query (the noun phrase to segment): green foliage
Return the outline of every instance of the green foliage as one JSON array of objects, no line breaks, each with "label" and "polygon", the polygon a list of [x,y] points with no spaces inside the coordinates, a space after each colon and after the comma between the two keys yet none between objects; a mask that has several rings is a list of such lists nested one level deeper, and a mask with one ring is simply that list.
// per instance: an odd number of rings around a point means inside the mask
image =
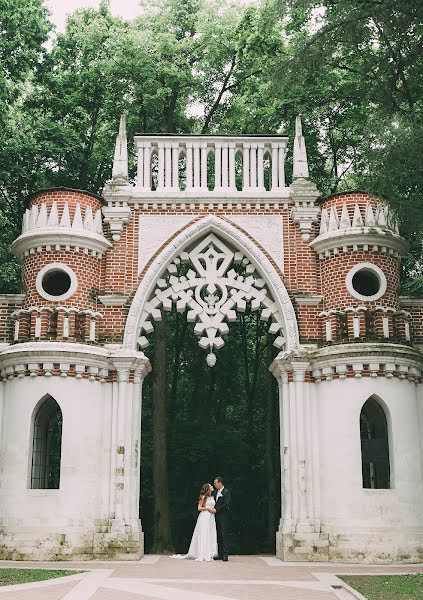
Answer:
[{"label": "green foliage", "polygon": [[421,598],[423,593],[423,574],[416,574],[414,575],[402,575],[388,576],[384,575],[378,576],[373,575],[369,576],[341,576],[340,578],[363,595],[370,600],[411,600]]},{"label": "green foliage", "polygon": [[22,569],[14,568],[2,568],[0,571],[0,586],[12,585],[40,581],[73,575],[85,572],[80,570],[69,570],[39,569],[30,569],[26,568]]}]

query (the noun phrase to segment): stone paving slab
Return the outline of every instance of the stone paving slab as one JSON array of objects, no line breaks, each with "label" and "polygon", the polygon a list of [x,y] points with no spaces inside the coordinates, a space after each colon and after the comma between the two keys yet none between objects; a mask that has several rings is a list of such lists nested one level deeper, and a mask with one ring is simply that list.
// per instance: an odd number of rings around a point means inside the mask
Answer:
[{"label": "stone paving slab", "polygon": [[62,600],[66,594],[72,590],[75,586],[75,583],[69,583],[67,584],[57,584],[53,586],[21,590],[13,591],[8,591],[2,592],[1,587],[0,588],[0,600]]},{"label": "stone paving slab", "polygon": [[231,557],[229,562],[198,563],[194,561],[172,559],[167,556],[157,557],[149,556],[139,561],[28,563],[9,561],[0,561],[0,567],[33,568],[50,568],[87,570],[86,574],[74,577],[70,580],[52,580],[19,586],[13,590],[0,588],[0,600],[334,600],[348,597],[332,587],[337,574],[423,573],[423,565],[374,566],[368,565],[339,565],[331,563],[283,563],[272,557],[242,556]]}]

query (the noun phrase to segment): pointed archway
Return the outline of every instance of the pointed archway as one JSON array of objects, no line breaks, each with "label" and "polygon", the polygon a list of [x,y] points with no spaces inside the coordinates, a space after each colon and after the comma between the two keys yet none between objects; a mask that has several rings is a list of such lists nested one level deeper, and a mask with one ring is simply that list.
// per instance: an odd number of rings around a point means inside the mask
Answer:
[{"label": "pointed archway", "polygon": [[[175,310],[185,314],[187,321],[193,323],[201,348],[208,353],[207,364],[212,368],[218,359],[213,351],[224,346],[224,335],[230,332],[231,322],[237,319],[238,314],[247,311],[257,311],[260,320],[265,322],[278,350],[293,352],[299,348],[299,337],[295,313],[281,274],[268,256],[247,233],[224,218],[208,215],[191,223],[170,239],[160,250],[144,273],[131,305],[126,324],[123,347],[129,351],[143,350],[149,346],[149,335],[155,330],[155,322],[162,321],[162,312]],[[167,435],[159,435],[160,440],[167,439]],[[160,446],[160,457],[166,451]],[[159,478],[163,480],[164,475],[160,473]],[[168,444],[162,440],[159,445]]]},{"label": "pointed archway", "polygon": [[[200,337],[199,343],[202,348],[209,350],[209,363],[211,367],[215,358],[212,351],[224,344],[223,335],[229,331],[228,323],[235,317],[237,312],[243,312],[247,303],[255,310],[262,310],[262,320],[271,319],[270,332],[275,334],[275,346],[286,351],[298,350],[299,344],[298,328],[294,309],[281,276],[261,248],[242,230],[225,219],[209,215],[196,221],[182,230],[165,245],[144,274],[133,300],[126,323],[123,347],[129,349],[145,349],[149,342],[146,336],[154,330],[154,320],[160,320],[161,308],[171,310],[173,304],[181,311],[188,310],[187,319],[195,324],[195,330]],[[189,268],[185,274],[178,278],[178,266],[185,262]]]}]

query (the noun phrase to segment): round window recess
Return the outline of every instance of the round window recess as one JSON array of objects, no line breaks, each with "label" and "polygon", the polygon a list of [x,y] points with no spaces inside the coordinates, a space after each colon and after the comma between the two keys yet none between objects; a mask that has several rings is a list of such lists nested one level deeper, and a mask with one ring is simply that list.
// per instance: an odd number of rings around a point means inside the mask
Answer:
[{"label": "round window recess", "polygon": [[77,285],[77,279],[75,273],[66,265],[59,263],[55,263],[43,267],[37,276],[36,283],[36,287],[39,294],[44,298],[51,301],[62,301],[67,299],[76,291]]},{"label": "round window recess", "polygon": [[71,279],[69,275],[65,272],[60,270],[51,270],[45,274],[42,280],[42,286],[45,293],[55,297],[61,296],[67,293],[71,286]]},{"label": "round window recess", "polygon": [[357,299],[365,301],[372,301],[377,300],[385,294],[387,286],[386,278],[382,270],[378,267],[370,263],[362,263],[352,268],[349,272],[346,279],[347,288],[350,294]]}]

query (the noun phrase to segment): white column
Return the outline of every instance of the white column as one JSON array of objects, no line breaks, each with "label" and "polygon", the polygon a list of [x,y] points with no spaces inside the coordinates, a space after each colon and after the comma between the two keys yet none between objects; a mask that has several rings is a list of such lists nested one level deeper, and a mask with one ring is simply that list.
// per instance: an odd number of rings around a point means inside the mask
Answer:
[{"label": "white column", "polygon": [[250,185],[253,189],[257,187],[257,143],[251,144],[250,157]]},{"label": "white column", "polygon": [[222,186],[222,159],[221,161],[222,155],[222,146],[220,142],[216,142],[215,145],[215,190],[220,190]]},{"label": "white column", "polygon": [[175,190],[179,190],[179,143],[172,143],[172,186]]},{"label": "white column", "polygon": [[20,318],[16,318],[14,325],[14,341],[17,341],[19,338]]},{"label": "white column", "polygon": [[295,392],[295,386],[293,382],[287,384],[289,389],[288,393],[289,403],[289,411],[290,457],[289,467],[290,469],[290,479],[292,503],[292,532],[296,530],[299,512],[299,483],[297,445],[297,416]]},{"label": "white column", "polygon": [[192,189],[193,185],[193,146],[192,142],[187,142],[186,145],[186,189]]},{"label": "white column", "polygon": [[194,189],[199,190],[200,188],[200,146],[199,142],[195,142],[193,143],[194,153]]},{"label": "white column", "polygon": [[312,421],[311,418],[310,383],[304,383],[304,400],[305,422],[305,466],[306,488],[307,521],[309,525],[314,525],[314,520],[313,489],[312,456],[313,448],[311,442]]},{"label": "white column", "polygon": [[284,188],[285,186],[285,149],[284,145],[280,144],[279,143],[278,162],[278,187],[280,188]]},{"label": "white column", "polygon": [[95,319],[90,319],[89,332],[89,340],[91,341],[95,341],[96,339],[96,323]]},{"label": "white column", "polygon": [[353,316],[353,337],[356,338],[360,337],[360,318],[359,316],[355,316],[354,318]]},{"label": "white column", "polygon": [[142,378],[139,370],[136,370],[134,374],[132,401],[131,438],[132,440],[130,458],[131,457],[130,471],[131,475],[130,490],[130,516],[131,520],[137,520],[139,517],[139,496],[140,474],[140,447],[141,425],[141,394]]},{"label": "white column", "polygon": [[144,148],[144,176],[143,187],[147,190],[151,190],[151,144],[147,143]]},{"label": "white column", "polygon": [[69,336],[69,316],[66,314],[64,314],[63,321],[63,336],[64,338],[68,338]]},{"label": "white column", "polygon": [[201,178],[200,185],[201,189],[208,190],[207,181],[207,142],[200,142],[200,152]]},{"label": "white column", "polygon": [[39,338],[40,338],[41,334],[41,316],[39,315],[37,315],[35,319],[35,328],[34,337]]},{"label": "white column", "polygon": [[258,145],[257,156],[257,160],[258,182],[258,187],[262,192],[265,188],[264,183],[264,143],[259,143]]},{"label": "white column", "polygon": [[305,439],[304,390],[304,386],[305,374],[309,363],[305,362],[293,362],[295,395],[296,413],[297,452],[298,492],[298,515],[297,532],[311,532],[310,524],[307,517],[306,480],[306,462]]},{"label": "white column", "polygon": [[243,190],[246,190],[250,188],[250,144],[244,142],[243,145]]},{"label": "white column", "polygon": [[[5,381],[0,382],[0,465],[3,461],[3,444],[6,440],[6,435],[7,427],[6,429],[5,408],[6,401],[5,398],[5,388],[6,384]],[[4,421],[4,426],[2,425]]]},{"label": "white column", "polygon": [[288,383],[288,374],[285,370],[281,375],[278,381],[279,387],[279,404],[280,426],[280,442],[281,464],[281,521],[279,530],[285,533],[291,533],[293,530],[292,515],[292,496],[291,475],[290,460],[291,462],[290,425],[289,388]]},{"label": "white column", "polygon": [[235,162],[235,158],[236,146],[235,142],[230,142],[229,145],[229,189],[232,191],[236,191],[236,183]]},{"label": "white column", "polygon": [[160,142],[158,144],[158,189],[161,190],[165,187],[165,152],[164,143]]},{"label": "white column", "polygon": [[117,479],[116,475],[117,453],[117,431],[118,409],[119,398],[118,387],[118,382],[112,382],[112,404],[111,413],[112,411],[110,438],[111,442],[110,479],[110,518],[116,519],[116,489]]},{"label": "white column", "polygon": [[319,425],[317,400],[317,390],[315,382],[314,384],[309,384],[310,396],[311,429],[311,440],[312,472],[313,498],[314,532],[320,533],[320,480],[319,457]]},{"label": "white column", "polygon": [[[113,388],[111,383],[102,383],[103,426],[102,436],[103,442],[102,441],[101,464],[98,466],[101,473],[101,506],[100,510],[101,512],[100,519],[111,519],[110,499],[111,487],[111,468],[112,450],[113,446],[112,441],[112,424]],[[107,373],[108,369],[102,369]]]},{"label": "white column", "polygon": [[143,145],[139,146],[138,145],[137,156],[137,187],[143,188],[144,186],[144,146]]},{"label": "white column", "polygon": [[172,154],[171,156],[172,147],[171,143],[165,143],[165,187],[166,189],[170,189],[172,185]]},{"label": "white column", "polygon": [[222,172],[222,189],[226,190],[228,189],[229,181],[228,173],[229,167],[229,152],[228,143],[224,142],[222,145],[222,162],[221,166]]},{"label": "white column", "polygon": [[122,366],[118,370],[118,396],[117,419],[117,432],[116,459],[116,520],[123,521],[125,517],[125,486],[126,474],[125,469],[126,465],[125,454],[129,449],[127,446],[125,421],[127,416],[127,409],[126,404],[129,373],[129,369]]},{"label": "white column", "polygon": [[272,146],[271,169],[272,174],[271,181],[271,189],[274,190],[278,187],[278,149],[277,144],[273,143],[272,142]]}]

